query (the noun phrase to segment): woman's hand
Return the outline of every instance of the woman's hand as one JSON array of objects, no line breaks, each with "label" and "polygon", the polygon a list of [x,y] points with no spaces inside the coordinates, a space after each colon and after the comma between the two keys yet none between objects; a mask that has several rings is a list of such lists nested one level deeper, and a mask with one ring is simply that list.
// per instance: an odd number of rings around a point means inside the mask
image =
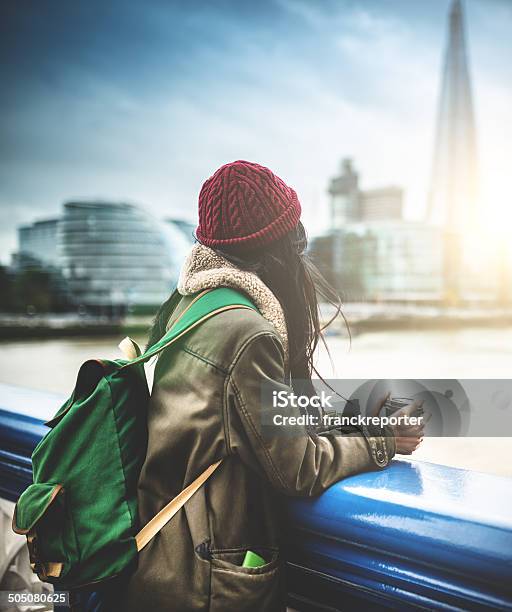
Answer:
[{"label": "woman's hand", "polygon": [[[408,455],[418,448],[424,437],[424,428],[427,421],[423,418],[421,425],[405,425],[403,424],[389,425],[394,432],[396,445],[396,453]],[[417,416],[415,413],[419,411],[423,405],[423,400],[416,400],[392,414],[397,417],[406,415],[409,416]],[[377,405],[373,411],[374,415],[378,415],[390,396],[389,392]]]},{"label": "woman's hand", "polygon": [[[401,454],[410,454],[417,449],[423,439],[425,422],[423,418],[421,425],[405,425],[401,424],[395,425],[391,425],[395,435],[396,447],[396,453]],[[393,415],[398,417],[403,415],[414,416],[417,411],[423,406],[423,400],[415,400],[412,404],[408,405],[393,413]]]}]

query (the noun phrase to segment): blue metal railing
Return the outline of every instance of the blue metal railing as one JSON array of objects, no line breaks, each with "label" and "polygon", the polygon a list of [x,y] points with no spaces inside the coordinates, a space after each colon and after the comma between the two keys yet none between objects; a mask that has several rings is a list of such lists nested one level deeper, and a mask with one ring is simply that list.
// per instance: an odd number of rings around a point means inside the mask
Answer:
[{"label": "blue metal railing", "polygon": [[[416,461],[393,461],[391,466],[382,471],[365,473],[345,479],[316,499],[288,499],[286,506],[288,515],[287,560],[290,605],[299,610],[356,610],[411,609],[467,610],[512,609],[512,479],[504,478]],[[0,497],[14,501],[31,480],[30,453],[47,429],[39,419],[14,412],[17,402],[27,401],[27,391],[10,387],[5,395],[0,384]],[[49,403],[49,394],[40,394],[41,402]],[[38,394],[30,391],[30,402],[37,400]],[[55,398],[55,412],[61,399]]]},{"label": "blue metal railing", "polygon": [[344,609],[344,598],[350,603],[345,609],[358,609],[362,598],[377,608],[388,607],[440,609],[512,609],[512,480],[421,462],[394,461],[387,470],[358,475],[336,484],[315,500],[295,500],[289,504],[291,543],[289,553],[292,592],[323,593],[321,602]]}]

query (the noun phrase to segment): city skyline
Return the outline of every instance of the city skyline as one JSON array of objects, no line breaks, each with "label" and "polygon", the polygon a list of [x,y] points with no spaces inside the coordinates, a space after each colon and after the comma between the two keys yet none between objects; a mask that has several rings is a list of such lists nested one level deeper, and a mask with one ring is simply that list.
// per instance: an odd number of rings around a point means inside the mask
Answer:
[{"label": "city skyline", "polygon": [[[423,216],[432,159],[435,121],[449,0],[429,3],[373,2],[314,3],[288,0],[276,0],[261,7],[225,2],[215,8],[201,2],[195,11],[155,1],[120,12],[115,1],[108,8],[79,2],[70,7],[56,1],[24,11],[5,7],[2,71],[5,86],[0,99],[4,136],[0,150],[0,202],[1,212],[0,257],[4,263],[15,248],[16,226],[56,214],[63,202],[76,197],[131,201],[147,207],[154,215],[194,219],[197,196],[201,183],[219,165],[235,158],[248,158],[267,164],[295,186],[302,200],[306,225],[313,235],[326,229],[328,221],[328,179],[335,174],[342,156],[357,158],[365,189],[393,183],[405,188],[406,216]],[[493,203],[511,196],[505,181],[512,131],[508,118],[512,94],[505,77],[512,51],[508,35],[512,8],[507,2],[467,0],[465,6],[483,179],[494,188]]]}]

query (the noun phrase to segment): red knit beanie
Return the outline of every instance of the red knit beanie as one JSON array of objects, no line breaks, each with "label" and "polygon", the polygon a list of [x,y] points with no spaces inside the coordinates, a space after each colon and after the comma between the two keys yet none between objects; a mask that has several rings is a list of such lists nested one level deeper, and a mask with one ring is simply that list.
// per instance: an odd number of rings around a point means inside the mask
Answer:
[{"label": "red knit beanie", "polygon": [[199,195],[199,224],[196,231],[197,238],[202,244],[212,247],[222,247],[235,245],[250,248],[261,247],[281,238],[299,223],[301,208],[295,191],[269,169],[258,164],[239,160],[220,167],[203,185]]}]

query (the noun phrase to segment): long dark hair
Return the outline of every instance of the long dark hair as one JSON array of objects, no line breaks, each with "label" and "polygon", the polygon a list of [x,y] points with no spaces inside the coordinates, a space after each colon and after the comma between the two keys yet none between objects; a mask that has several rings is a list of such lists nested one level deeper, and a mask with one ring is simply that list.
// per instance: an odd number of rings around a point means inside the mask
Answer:
[{"label": "long dark hair", "polygon": [[[306,388],[296,389],[297,392],[306,393],[312,391],[311,380],[313,372],[321,378],[313,363],[313,355],[320,341],[326,344],[322,331],[341,313],[341,300],[337,293],[324,278],[310,259],[306,252],[307,238],[303,225],[299,222],[296,228],[277,241],[261,249],[246,251],[234,248],[220,250],[213,249],[220,255],[241,269],[255,273],[268,287],[279,301],[283,309],[287,325],[289,348],[289,368],[292,381],[307,381]],[[163,336],[168,319],[181,297],[176,290],[157,312],[150,334],[148,346],[151,346]],[[322,327],[320,322],[319,299],[335,307],[334,314]]]}]

